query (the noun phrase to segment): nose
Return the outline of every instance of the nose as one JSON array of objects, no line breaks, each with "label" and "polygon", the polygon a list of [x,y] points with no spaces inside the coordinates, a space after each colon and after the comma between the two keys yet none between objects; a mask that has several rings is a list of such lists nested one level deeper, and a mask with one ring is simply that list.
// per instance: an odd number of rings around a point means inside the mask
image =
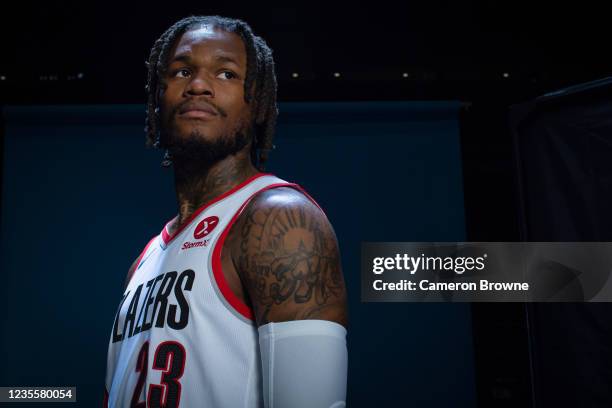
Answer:
[{"label": "nose", "polygon": [[199,73],[194,75],[185,90],[186,93],[191,96],[200,95],[214,97],[215,92],[214,91],[212,80],[208,78],[206,73]]}]

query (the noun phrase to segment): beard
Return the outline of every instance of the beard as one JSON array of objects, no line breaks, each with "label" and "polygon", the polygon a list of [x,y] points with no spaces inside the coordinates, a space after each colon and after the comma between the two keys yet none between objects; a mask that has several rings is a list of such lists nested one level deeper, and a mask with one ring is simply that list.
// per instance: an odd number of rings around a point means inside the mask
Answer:
[{"label": "beard", "polygon": [[177,137],[170,132],[167,148],[171,155],[173,162],[193,172],[209,168],[214,164],[224,159],[229,156],[236,154],[245,148],[252,140],[252,133],[246,125],[240,123],[235,130],[219,136],[212,140],[207,139],[201,131],[195,129],[186,137]]}]

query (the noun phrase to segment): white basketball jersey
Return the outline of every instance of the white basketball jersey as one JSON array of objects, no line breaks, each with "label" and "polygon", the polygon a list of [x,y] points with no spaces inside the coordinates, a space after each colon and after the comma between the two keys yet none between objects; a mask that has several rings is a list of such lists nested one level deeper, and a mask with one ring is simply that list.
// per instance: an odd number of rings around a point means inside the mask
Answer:
[{"label": "white basketball jersey", "polygon": [[140,255],[135,271],[125,291],[115,318],[108,348],[105,399],[109,408],[139,407],[224,408],[263,407],[260,359],[257,330],[251,309],[237,298],[229,287],[222,272],[220,256],[223,243],[231,227],[247,204],[255,194],[271,188],[287,186],[302,190],[296,184],[288,183],[272,175],[259,173],[196,211],[173,236],[167,232],[169,221],[160,235],[153,238]]}]

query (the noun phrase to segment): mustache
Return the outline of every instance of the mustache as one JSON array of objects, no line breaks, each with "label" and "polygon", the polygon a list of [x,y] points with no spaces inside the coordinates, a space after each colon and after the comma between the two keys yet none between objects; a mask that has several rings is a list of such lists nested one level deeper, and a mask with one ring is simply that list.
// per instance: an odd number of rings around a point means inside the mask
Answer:
[{"label": "mustache", "polygon": [[[194,100],[188,99],[176,105],[172,110],[171,115],[172,119],[173,118],[178,114],[185,105],[194,102]],[[210,106],[222,117],[227,117],[227,112],[220,107],[215,104],[208,101],[204,102]]]}]

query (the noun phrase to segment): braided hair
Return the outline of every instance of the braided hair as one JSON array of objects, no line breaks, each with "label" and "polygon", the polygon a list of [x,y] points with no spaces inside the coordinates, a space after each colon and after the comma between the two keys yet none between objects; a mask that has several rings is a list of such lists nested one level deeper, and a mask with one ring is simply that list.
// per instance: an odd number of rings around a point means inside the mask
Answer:
[{"label": "braided hair", "polygon": [[[167,71],[170,50],[181,35],[193,28],[201,26],[209,26],[239,35],[245,45],[247,60],[247,67],[244,85],[244,94],[245,102],[249,103],[254,99],[253,105],[255,137],[252,144],[251,159],[260,171],[264,170],[268,157],[269,151],[273,149],[273,139],[278,112],[276,100],[277,86],[272,51],[261,37],[254,35],[249,25],[242,20],[216,16],[190,16],[178,21],[163,33],[155,42],[151,50],[147,65],[148,73],[146,89],[148,96],[146,111],[146,120],[145,129],[147,146],[168,149],[161,137],[159,99],[160,90],[165,86],[163,79]],[[162,166],[169,166],[171,162],[167,149]]]}]

